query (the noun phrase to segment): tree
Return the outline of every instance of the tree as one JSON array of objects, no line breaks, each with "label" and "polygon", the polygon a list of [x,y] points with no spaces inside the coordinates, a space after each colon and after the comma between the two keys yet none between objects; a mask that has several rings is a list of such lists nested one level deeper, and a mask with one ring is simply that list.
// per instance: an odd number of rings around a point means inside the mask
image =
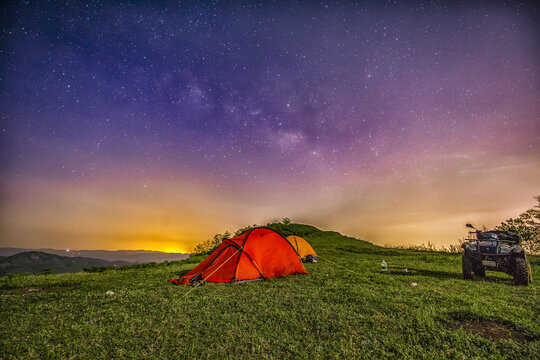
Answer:
[{"label": "tree", "polygon": [[498,226],[496,228],[497,230],[510,231],[514,232],[521,236],[523,248],[530,254],[536,254],[540,253],[540,195],[535,197],[538,203],[537,205],[521,214],[515,219],[511,218],[503,222]]},{"label": "tree", "polygon": [[213,252],[222,242],[225,239],[231,238],[231,234],[227,231],[223,234],[215,234],[212,240],[207,240],[197,245],[194,249],[194,253],[197,254],[209,254]]},{"label": "tree", "polygon": [[290,218],[286,217],[282,219],[282,224],[285,225],[290,225],[291,223],[292,222]]}]

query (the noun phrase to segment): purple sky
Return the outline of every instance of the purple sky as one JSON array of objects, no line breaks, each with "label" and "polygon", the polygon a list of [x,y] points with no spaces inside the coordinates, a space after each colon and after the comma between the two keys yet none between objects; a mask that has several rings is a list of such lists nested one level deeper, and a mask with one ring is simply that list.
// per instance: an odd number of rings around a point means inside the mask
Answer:
[{"label": "purple sky", "polygon": [[538,73],[538,14],[536,6],[480,2],[459,6],[440,3],[328,2],[228,3],[122,2],[107,1],[59,3],[13,1],[3,5],[0,62],[2,173],[1,246],[93,248],[144,248],[186,251],[214,233],[286,216],[383,244],[430,242],[449,245],[465,234],[464,220],[491,226],[532,206],[540,190],[540,133]]}]

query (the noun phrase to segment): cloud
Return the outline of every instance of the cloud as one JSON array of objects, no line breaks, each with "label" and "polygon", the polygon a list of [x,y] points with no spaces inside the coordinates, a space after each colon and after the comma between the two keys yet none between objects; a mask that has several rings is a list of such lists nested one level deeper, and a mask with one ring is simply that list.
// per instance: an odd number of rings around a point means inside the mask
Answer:
[{"label": "cloud", "polygon": [[[534,156],[508,156],[495,159],[485,155],[447,157],[434,155],[413,166],[403,165],[384,172],[355,173],[352,169],[349,177],[335,176],[330,183],[315,177],[303,177],[307,182],[295,184],[286,176],[281,176],[281,181],[272,180],[260,185],[250,184],[240,187],[216,189],[202,180],[136,179],[131,175],[120,178],[62,183],[37,180],[13,183],[5,191],[10,195],[3,200],[0,246],[108,249],[175,249],[187,251],[214,234],[237,229],[254,223],[261,224],[287,216],[298,222],[304,222],[328,230],[334,230],[379,244],[406,244],[431,242],[439,246],[452,244],[466,235],[465,222],[491,227],[510,217],[514,217],[534,204],[533,196],[540,194],[536,179],[540,178],[540,162]],[[302,144],[305,140],[302,134],[288,131],[277,146],[291,149]],[[462,173],[463,169],[481,169],[477,172]]]},{"label": "cloud", "polygon": [[41,247],[105,249],[126,249],[141,248],[150,249],[177,248],[181,251],[189,251],[197,244],[215,233],[224,231],[226,226],[233,220],[228,214],[228,205],[232,200],[228,194],[215,192],[208,185],[184,181],[155,180],[151,186],[146,186],[144,181],[122,179],[118,181],[107,181],[88,183],[53,184],[36,181],[16,184],[10,190],[11,197],[4,207],[10,213],[10,217],[4,217],[1,227],[3,245],[26,247]]},{"label": "cloud", "polygon": [[[310,203],[310,207],[299,208],[290,216],[295,220],[301,219],[324,228],[336,230],[380,244],[414,244],[431,242],[439,246],[452,244],[467,234],[463,224],[471,222],[481,226],[492,227],[509,218],[514,217],[534,205],[533,196],[540,194],[536,179],[540,178],[540,163],[536,158],[510,156],[494,159],[489,156],[470,156],[446,157],[434,157],[424,161],[422,166],[398,169],[399,177],[382,173],[361,177],[356,176],[347,182],[339,183],[311,190],[312,196],[303,200]],[[464,169],[477,169],[478,171],[461,172]]]}]

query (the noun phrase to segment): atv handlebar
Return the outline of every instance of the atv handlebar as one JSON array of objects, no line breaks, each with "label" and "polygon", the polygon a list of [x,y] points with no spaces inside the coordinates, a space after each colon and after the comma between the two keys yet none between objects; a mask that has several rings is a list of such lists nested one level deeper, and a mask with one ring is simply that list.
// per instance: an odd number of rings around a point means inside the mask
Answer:
[{"label": "atv handlebar", "polygon": [[470,239],[464,239],[466,243],[467,242],[501,242],[506,243],[519,244],[519,242],[517,241],[506,239],[495,239],[491,238],[483,239],[472,238]]}]

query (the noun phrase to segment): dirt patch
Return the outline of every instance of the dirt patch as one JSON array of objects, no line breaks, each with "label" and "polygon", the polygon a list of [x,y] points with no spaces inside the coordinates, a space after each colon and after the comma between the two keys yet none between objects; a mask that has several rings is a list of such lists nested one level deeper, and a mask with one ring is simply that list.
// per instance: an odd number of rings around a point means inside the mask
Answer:
[{"label": "dirt patch", "polygon": [[460,329],[471,334],[495,341],[511,340],[522,343],[536,340],[535,338],[528,336],[509,326],[488,320],[474,319],[463,319],[459,320],[454,320],[448,323],[451,329],[455,330]]},{"label": "dirt patch", "polygon": [[2,291],[3,294],[16,295],[23,295],[43,292],[47,293],[63,291],[67,291],[76,287],[73,285],[53,285],[55,286],[43,287],[32,287],[18,288],[6,290]]}]

